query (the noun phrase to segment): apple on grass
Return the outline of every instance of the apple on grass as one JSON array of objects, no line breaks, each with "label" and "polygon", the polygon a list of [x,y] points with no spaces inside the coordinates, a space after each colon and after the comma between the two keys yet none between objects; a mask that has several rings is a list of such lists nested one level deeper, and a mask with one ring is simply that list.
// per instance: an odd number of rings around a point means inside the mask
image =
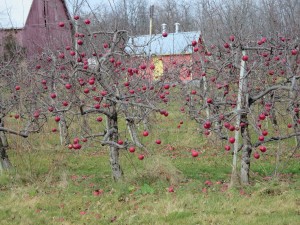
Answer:
[{"label": "apple on grass", "polygon": [[159,139],[158,138],[155,142],[157,143],[155,144],[161,144],[161,140]]},{"label": "apple on grass", "polygon": [[170,186],[168,189],[168,192],[173,193],[174,191],[174,187]]},{"label": "apple on grass", "polygon": [[193,149],[191,151],[192,157],[198,157],[199,153],[199,152]]}]

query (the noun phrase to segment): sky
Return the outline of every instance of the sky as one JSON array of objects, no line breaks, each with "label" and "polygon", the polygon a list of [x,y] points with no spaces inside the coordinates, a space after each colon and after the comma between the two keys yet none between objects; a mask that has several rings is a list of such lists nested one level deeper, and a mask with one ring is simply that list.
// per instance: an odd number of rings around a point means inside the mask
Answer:
[{"label": "sky", "polygon": [[[0,28],[20,28],[24,27],[30,8],[31,4],[33,0],[0,0]],[[88,4],[89,4],[91,8],[96,5],[100,3],[105,3],[109,6],[110,2],[113,5],[114,2],[118,2],[115,0],[64,0],[67,2],[69,9],[70,14],[74,13],[73,12],[73,8],[72,5],[78,1],[79,2],[84,1],[88,3],[83,6],[88,11],[90,11]],[[149,5],[150,4],[158,1],[156,0],[148,0]]]},{"label": "sky", "polygon": [[[25,25],[27,17],[29,13],[30,7],[33,0],[0,0],[0,28],[21,28]],[[102,1],[103,2],[107,2],[107,5],[109,0],[83,0],[89,3],[91,7]],[[66,0],[66,1],[70,8],[70,13],[72,13],[72,4],[77,1],[75,0]],[[87,4],[85,4],[85,6],[88,10]]]}]

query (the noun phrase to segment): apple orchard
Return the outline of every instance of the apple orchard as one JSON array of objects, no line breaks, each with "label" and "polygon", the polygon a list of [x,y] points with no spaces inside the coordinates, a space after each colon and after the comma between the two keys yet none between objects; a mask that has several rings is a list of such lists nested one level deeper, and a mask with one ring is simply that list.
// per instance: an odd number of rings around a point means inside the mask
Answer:
[{"label": "apple orchard", "polygon": [[[149,149],[144,140],[152,136],[157,146],[164,144],[164,140],[156,136],[151,130],[154,125],[152,117],[167,118],[177,112],[187,115],[199,128],[199,132],[195,134],[213,140],[221,146],[220,150],[232,153],[232,166],[231,185],[241,183],[245,185],[250,183],[250,163],[254,160],[264,160],[263,156],[272,148],[271,142],[277,143],[291,138],[294,147],[284,151],[278,150],[276,156],[278,161],[282,155],[292,156],[300,146],[299,92],[299,68],[300,64],[298,38],[292,35],[287,37],[276,34],[246,36],[229,34],[221,38],[193,40],[190,44],[193,48],[192,60],[169,63],[158,80],[153,77],[155,66],[148,56],[128,53],[126,49],[129,33],[125,30],[118,30],[113,32],[91,31],[92,20],[75,16],[73,22],[79,27],[74,35],[75,45],[62,46],[57,52],[45,49],[44,54],[35,56],[29,63],[18,57],[2,62],[0,70],[1,76],[1,170],[8,169],[11,165],[6,152],[8,145],[6,135],[18,135],[25,138],[35,132],[38,136],[43,134],[44,124],[52,124],[52,134],[59,133],[60,143],[73,152],[83,151],[92,141],[100,148],[107,147],[108,151],[113,180],[121,180],[123,173],[119,158],[127,150],[132,156],[145,161],[155,153],[155,148]],[[183,67],[188,74],[193,74],[193,80],[188,81],[179,78]],[[190,149],[190,160],[201,156],[198,150]],[[60,22],[56,25],[61,28],[65,26],[64,22]],[[23,128],[15,131],[14,123]],[[163,32],[161,38],[166,38],[169,33]],[[7,120],[16,120],[16,122],[4,122]]]}]

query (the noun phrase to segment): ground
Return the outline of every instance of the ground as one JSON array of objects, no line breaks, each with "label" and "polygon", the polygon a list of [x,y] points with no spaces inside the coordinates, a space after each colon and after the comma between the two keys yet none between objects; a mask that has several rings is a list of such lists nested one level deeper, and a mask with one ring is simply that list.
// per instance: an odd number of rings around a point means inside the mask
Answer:
[{"label": "ground", "polygon": [[[14,166],[13,170],[0,176],[0,216],[1,224],[85,224],[200,224],[279,224],[299,224],[300,218],[300,167],[298,155],[290,158],[289,154],[282,154],[281,161],[276,163],[276,154],[279,150],[284,153],[288,150],[288,143],[284,146],[276,144],[268,145],[268,151],[257,160],[252,159],[251,170],[251,185],[246,187],[228,188],[230,177],[232,154],[224,150],[224,146],[214,136],[204,137],[199,134],[196,124],[180,114],[175,117],[154,117],[155,122],[158,126],[153,125],[149,136],[142,138],[142,142],[148,145],[150,154],[146,154],[144,160],[139,160],[138,156],[141,152],[138,148],[134,154],[125,150],[121,151],[121,162],[124,172],[124,179],[120,182],[112,182],[108,156],[108,150],[97,142],[88,141],[81,150],[73,150],[60,146],[58,133],[51,133],[52,124],[44,128],[44,133],[38,140],[36,134],[26,139],[15,137],[9,137],[10,144],[9,155]],[[195,159],[191,155],[191,149],[196,149],[200,154]],[[158,137],[163,142],[159,145],[154,142]],[[180,128],[177,127],[180,120],[184,121]],[[122,133],[122,138],[126,140],[126,133]]]}]

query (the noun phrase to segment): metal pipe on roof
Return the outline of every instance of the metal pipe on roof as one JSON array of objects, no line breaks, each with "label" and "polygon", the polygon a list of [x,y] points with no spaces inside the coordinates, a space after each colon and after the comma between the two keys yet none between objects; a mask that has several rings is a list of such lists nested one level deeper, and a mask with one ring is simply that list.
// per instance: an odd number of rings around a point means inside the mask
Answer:
[{"label": "metal pipe on roof", "polygon": [[180,23],[176,22],[178,23],[175,23],[175,33],[179,33],[179,31]]},{"label": "metal pipe on roof", "polygon": [[162,26],[162,33],[167,32],[167,24],[164,23],[160,26]]}]

